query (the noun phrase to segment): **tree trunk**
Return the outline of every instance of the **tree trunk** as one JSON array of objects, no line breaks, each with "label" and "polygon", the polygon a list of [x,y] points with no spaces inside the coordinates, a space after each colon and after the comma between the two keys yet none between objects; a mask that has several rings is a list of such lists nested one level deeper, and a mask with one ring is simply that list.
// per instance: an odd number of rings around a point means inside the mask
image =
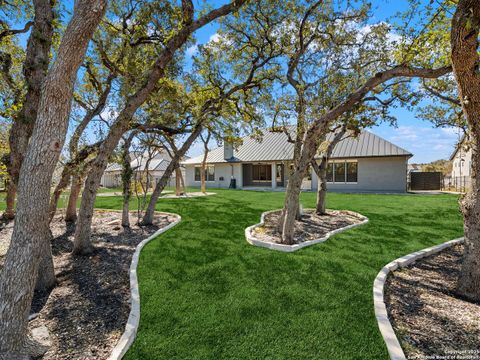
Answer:
[{"label": "tree trunk", "polygon": [[58,202],[62,193],[64,190],[68,185],[70,183],[71,175],[70,171],[69,171],[64,168],[62,172],[62,175],[59,182],[55,188],[50,201],[49,210],[50,222],[51,222],[55,215],[57,210]]},{"label": "tree trunk", "polygon": [[311,163],[312,167],[314,171],[318,177],[319,182],[318,187],[317,197],[316,212],[318,215],[322,215],[326,214],[326,206],[327,184],[327,175],[328,161],[335,147],[343,138],[346,132],[346,127],[344,126],[341,130],[337,132],[332,140],[328,145],[324,151],[320,164],[317,164],[314,158]]},{"label": "tree trunk", "polygon": [[129,207],[130,195],[130,191],[125,192],[124,190],[123,198],[122,215],[122,219],[121,223],[122,227],[128,228],[130,227],[129,214]]},{"label": "tree trunk", "polygon": [[43,246],[50,240],[49,217],[48,211],[52,176],[65,140],[74,84],[77,72],[93,33],[104,13],[106,5],[102,0],[80,0],[75,3],[73,15],[65,31],[59,47],[55,61],[43,83],[37,118],[33,132],[21,169],[18,186],[17,212],[10,244],[0,276],[0,358],[27,359],[25,345],[29,313]]},{"label": "tree trunk", "polygon": [[72,178],[69,197],[66,209],[65,218],[65,222],[70,223],[75,223],[77,216],[77,203],[81,190],[83,184],[83,180],[80,174],[76,174]]},{"label": "tree trunk", "polygon": [[136,136],[136,132],[132,132],[129,136],[125,141],[123,145],[122,158],[122,176],[123,196],[122,219],[122,227],[130,227],[129,214],[129,204],[131,196],[131,186],[133,171],[131,167],[130,154],[130,147],[134,137]]},{"label": "tree trunk", "polygon": [[460,295],[472,301],[480,302],[480,156],[479,152],[480,148],[480,76],[478,72],[478,41],[480,26],[480,8],[478,0],[460,0],[453,18],[451,36],[453,70],[458,86],[460,100],[469,126],[472,151],[472,176],[471,187],[461,202],[461,208],[464,220],[465,251],[457,289]]},{"label": "tree trunk", "polygon": [[[184,45],[195,31],[217,19],[227,15],[244,5],[247,0],[236,0],[204,14],[193,22],[193,12],[186,11],[184,20],[187,25],[182,27],[170,37],[164,48],[150,69],[145,82],[135,93],[128,98],[124,107],[111,127],[106,139],[100,148],[98,156],[92,164],[92,168],[87,178],[79,212],[79,216],[74,239],[74,254],[88,253],[92,251],[90,239],[92,218],[96,192],[101,180],[102,175],[107,165],[108,158],[111,156],[121,137],[129,129],[129,123],[137,109],[144,103],[152,92],[158,89],[158,81],[165,76],[165,70],[175,56],[176,51]],[[147,223],[149,218],[153,219],[155,202],[153,206],[149,206],[150,212],[147,212]],[[156,202],[160,193],[156,191],[158,187],[160,192],[165,188],[157,184],[154,193]],[[172,169],[168,177],[170,177],[174,169]],[[184,10],[190,7],[186,6]]]},{"label": "tree trunk", "polygon": [[301,185],[304,177],[304,173],[296,172],[291,175],[288,181],[285,198],[284,208],[282,214],[282,216],[280,221],[282,237],[282,243],[285,244],[290,245],[294,244],[294,228],[296,219],[299,212],[299,200]]},{"label": "tree trunk", "polygon": [[52,253],[51,248],[51,242],[53,238],[52,234],[50,232],[48,241],[42,241],[40,245],[41,246],[40,253],[41,251],[38,273],[35,288],[35,290],[41,292],[45,292],[51,289],[55,286],[56,282],[55,272]]},{"label": "tree trunk", "polygon": [[94,205],[96,197],[96,192],[100,184],[101,178],[106,166],[99,163],[92,166],[84,186],[80,208],[79,210],[76,228],[74,242],[73,254],[80,255],[88,255],[94,250],[90,239],[91,233],[91,225],[94,209]]},{"label": "tree trunk", "polygon": [[202,161],[201,168],[201,172],[200,176],[201,182],[201,191],[202,193],[206,193],[206,166],[205,161]]},{"label": "tree trunk", "polygon": [[[85,117],[75,131],[74,138],[72,138],[69,146],[71,159],[63,168],[60,180],[53,192],[50,202],[49,212],[52,220],[54,217],[57,209],[59,198],[68,185],[72,179],[72,175],[76,173],[86,172],[88,168],[85,161],[91,155],[97,151],[101,141],[86,147],[79,152],[77,151],[78,143],[78,139],[86,126],[88,118]],[[74,222],[76,218],[76,204],[75,209]],[[75,201],[79,198],[77,193],[77,197]],[[69,199],[70,202],[71,195]]]},{"label": "tree trunk", "polygon": [[326,205],[327,183],[327,170],[328,160],[327,156],[322,156],[321,162],[317,165],[315,160],[312,161],[312,167],[318,177],[318,182],[319,180],[317,195],[316,212],[318,215],[322,215],[326,214]]},{"label": "tree trunk", "polygon": [[35,13],[34,23],[28,40],[23,71],[24,78],[27,85],[27,91],[23,104],[12,125],[9,136],[10,156],[7,168],[10,179],[8,191],[10,198],[6,208],[6,218],[13,218],[14,214],[14,201],[21,167],[37,116],[37,110],[39,105],[41,89],[49,65],[51,42],[52,44],[54,13],[51,0],[35,0],[33,2]]},{"label": "tree trunk", "polygon": [[197,125],[197,126],[190,135],[179,150],[174,155],[170,163],[159,181],[156,185],[154,190],[151,196],[148,206],[141,223],[143,225],[151,225],[153,222],[154,213],[156,204],[161,193],[167,185],[169,180],[175,169],[179,164],[180,160],[185,154],[188,150],[192,144],[198,137],[202,130],[202,125]]},{"label": "tree trunk", "polygon": [[183,194],[186,194],[186,190],[185,183],[183,176],[182,171],[179,167],[179,174],[180,182],[182,189]]},{"label": "tree trunk", "polygon": [[4,219],[10,220],[14,219],[15,215],[15,210],[14,212],[15,207],[16,187],[14,183],[10,178],[7,183],[6,192],[6,209],[3,215]]},{"label": "tree trunk", "polygon": [[176,191],[176,196],[180,196],[182,195],[181,180],[182,174],[181,176],[181,171],[179,166],[178,165],[175,169],[175,173]]},{"label": "tree trunk", "polygon": [[211,132],[207,128],[207,137],[205,138],[204,139],[202,135],[200,135],[204,146],[204,154],[202,159],[201,168],[201,192],[205,194],[206,194],[206,164],[208,156],[209,149],[208,146],[211,136]]}]

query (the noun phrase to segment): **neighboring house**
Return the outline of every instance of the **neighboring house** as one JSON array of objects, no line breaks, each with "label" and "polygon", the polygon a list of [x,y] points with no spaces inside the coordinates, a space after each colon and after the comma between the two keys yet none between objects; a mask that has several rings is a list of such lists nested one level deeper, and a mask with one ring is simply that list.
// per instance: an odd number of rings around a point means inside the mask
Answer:
[{"label": "neighboring house", "polygon": [[[130,165],[134,171],[134,175],[139,179],[141,175],[149,174],[152,186],[155,186],[163,175],[166,169],[171,162],[171,158],[167,152],[162,151],[153,155],[152,159],[148,162],[149,157],[147,153],[134,153],[130,154],[132,160]],[[109,164],[104,173],[101,180],[101,185],[105,187],[117,187],[121,186],[122,181],[121,177],[122,167],[119,163],[112,163],[114,164]],[[169,180],[168,186],[175,186],[175,171]],[[182,176],[185,178],[185,168],[181,165]],[[148,165],[148,172],[147,169],[147,163]]]},{"label": "neighboring house", "polygon": [[471,170],[472,150],[470,146],[467,147],[465,135],[455,149],[450,158],[450,161],[452,161],[452,170],[451,174],[450,185],[456,187],[469,187],[471,183]]},{"label": "neighboring house", "polygon": [[[407,163],[412,154],[368,131],[364,131],[356,138],[348,137],[337,144],[330,159],[328,168],[329,190],[338,191],[367,192],[405,192],[407,188]],[[287,141],[287,135],[281,132],[272,132],[264,129],[262,140],[258,141],[250,137],[244,137],[242,145],[235,149],[230,144],[214,149],[208,153],[206,174],[207,187],[229,188],[233,178],[237,188],[284,188],[287,184],[293,156],[293,144]],[[201,166],[203,154],[183,162],[186,168],[186,177],[185,181],[187,186],[199,186]],[[318,177],[310,170],[302,185],[304,190],[316,190],[318,186]],[[334,134],[330,134],[327,140],[332,139]]]},{"label": "neighboring house", "polygon": [[422,172],[422,164],[408,164],[407,170],[409,175],[412,172]]}]

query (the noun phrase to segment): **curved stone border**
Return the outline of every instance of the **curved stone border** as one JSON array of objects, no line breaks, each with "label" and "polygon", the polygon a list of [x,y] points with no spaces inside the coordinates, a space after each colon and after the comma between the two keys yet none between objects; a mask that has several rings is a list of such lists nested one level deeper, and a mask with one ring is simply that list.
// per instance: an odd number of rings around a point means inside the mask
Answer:
[{"label": "curved stone border", "polygon": [[456,244],[463,243],[464,237],[452,240],[451,240],[439,245],[424,249],[399,258],[384,266],[375,279],[373,286],[374,309],[379,328],[388,350],[391,360],[406,360],[406,357],[390,322],[384,300],[384,287],[388,274],[396,269],[405,267],[422,258],[439,252]]},{"label": "curved stone border", "polygon": [[350,225],[328,232],[325,237],[320,238],[303,242],[298,244],[290,245],[280,244],[267,242],[259,240],[253,235],[253,230],[258,227],[264,225],[264,219],[267,214],[278,211],[280,210],[278,209],[272,210],[262,213],[261,217],[260,222],[245,229],[245,233],[246,241],[255,246],[263,247],[268,249],[280,251],[285,252],[293,252],[305,247],[309,246],[326,241],[333,235],[365,224],[369,222],[368,218],[358,213],[352,211],[340,210],[349,213],[360,218],[362,222],[355,224]]},{"label": "curved stone border", "polygon": [[122,358],[130,347],[136,336],[140,318],[140,299],[137,275],[137,269],[140,253],[143,247],[149,242],[163,233],[177,225],[181,220],[181,216],[177,214],[165,212],[159,212],[160,214],[164,214],[178,218],[175,221],[165,227],[160,229],[137,245],[135,252],[133,256],[129,272],[130,276],[131,304],[131,309],[124,332],[109,356],[108,360],[118,360]]}]

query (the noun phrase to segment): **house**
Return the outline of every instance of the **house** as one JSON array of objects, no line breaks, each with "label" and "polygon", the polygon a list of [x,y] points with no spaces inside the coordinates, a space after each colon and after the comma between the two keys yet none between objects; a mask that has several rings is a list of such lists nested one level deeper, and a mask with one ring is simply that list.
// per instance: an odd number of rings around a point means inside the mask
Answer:
[{"label": "house", "polygon": [[[147,152],[143,153],[131,153],[130,155],[132,160],[130,164],[136,178],[139,179],[143,176],[149,176],[153,188],[164,174],[164,173],[171,161],[170,155],[165,151],[159,151],[149,155]],[[101,186],[110,188],[121,186],[122,181],[121,177],[122,167],[119,163],[113,163],[108,165],[101,179]],[[175,186],[175,174],[174,172],[169,181],[168,186]],[[185,179],[185,170],[183,166],[181,166],[182,175]]]},{"label": "house", "polygon": [[454,151],[450,157],[450,161],[452,161],[452,168],[451,177],[448,181],[450,186],[457,188],[468,188],[471,183],[471,172],[472,152],[472,148],[468,146],[467,141],[465,135],[457,145]]},{"label": "house", "polygon": [[[329,190],[338,191],[361,192],[405,192],[407,188],[407,163],[412,154],[372,133],[364,130],[357,138],[347,137],[337,144],[333,151],[328,167]],[[207,187],[227,188],[234,184],[240,189],[257,188],[281,189],[286,186],[292,165],[293,151],[293,144],[288,141],[287,135],[282,132],[274,132],[264,129],[261,142],[248,136],[244,137],[242,145],[234,149],[232,145],[226,144],[209,152],[207,157],[206,180]],[[186,168],[186,177],[185,181],[187,186],[200,186],[200,173],[203,154],[183,162]],[[302,185],[303,190],[316,190],[318,186],[318,177],[310,170]],[[329,134],[327,141],[333,138],[333,134]]]},{"label": "house", "polygon": [[422,172],[422,164],[415,164],[411,163],[413,164],[408,164],[407,169],[408,174],[410,174],[412,172]]}]

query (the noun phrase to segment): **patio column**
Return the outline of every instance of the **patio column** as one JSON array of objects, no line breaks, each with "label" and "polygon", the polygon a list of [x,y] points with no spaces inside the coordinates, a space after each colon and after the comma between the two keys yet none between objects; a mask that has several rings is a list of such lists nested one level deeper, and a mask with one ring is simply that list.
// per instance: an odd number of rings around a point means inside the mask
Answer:
[{"label": "patio column", "polygon": [[275,189],[277,187],[276,178],[276,163],[272,163],[271,168],[271,175],[272,179],[271,184],[272,189]]}]

